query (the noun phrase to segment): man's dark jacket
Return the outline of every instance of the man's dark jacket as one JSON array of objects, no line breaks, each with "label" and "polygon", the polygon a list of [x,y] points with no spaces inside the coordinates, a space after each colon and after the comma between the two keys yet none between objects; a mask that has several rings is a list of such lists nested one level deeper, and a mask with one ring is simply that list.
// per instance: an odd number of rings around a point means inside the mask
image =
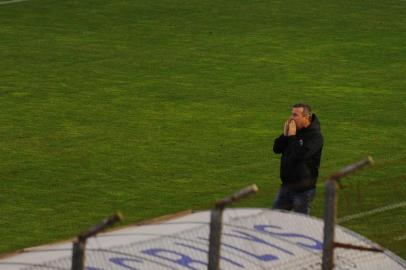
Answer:
[{"label": "man's dark jacket", "polygon": [[315,188],[316,183],[319,172],[320,163],[323,144],[323,137],[320,130],[320,124],[318,119],[314,113],[309,127],[298,130],[296,136],[286,136],[282,135],[275,139],[273,150],[276,153],[281,153],[280,176],[282,182],[282,186],[288,187],[294,190],[300,191],[304,191]]}]

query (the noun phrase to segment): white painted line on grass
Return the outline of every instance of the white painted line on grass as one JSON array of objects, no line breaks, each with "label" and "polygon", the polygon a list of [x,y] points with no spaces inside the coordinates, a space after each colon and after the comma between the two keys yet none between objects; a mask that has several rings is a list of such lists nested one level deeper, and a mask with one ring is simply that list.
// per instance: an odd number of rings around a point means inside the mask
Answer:
[{"label": "white painted line on grass", "polygon": [[361,213],[345,216],[344,217],[337,219],[338,223],[341,223],[346,222],[350,220],[357,219],[366,216],[372,215],[374,214],[383,212],[397,208],[404,207],[406,206],[406,201],[378,208],[369,211],[363,212],[359,212]]},{"label": "white painted line on grass", "polygon": [[399,236],[394,238],[395,241],[399,241],[406,240],[406,234]]},{"label": "white painted line on grass", "polygon": [[28,1],[30,0],[11,0],[7,1],[0,1],[0,5],[4,5],[9,4],[20,2]]}]

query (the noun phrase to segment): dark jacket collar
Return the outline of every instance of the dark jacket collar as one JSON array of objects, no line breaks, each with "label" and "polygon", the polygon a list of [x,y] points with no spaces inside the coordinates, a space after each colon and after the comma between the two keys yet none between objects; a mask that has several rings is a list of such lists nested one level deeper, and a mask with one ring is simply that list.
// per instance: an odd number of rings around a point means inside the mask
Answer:
[{"label": "dark jacket collar", "polygon": [[304,133],[311,132],[320,131],[320,123],[317,116],[314,114],[312,114],[312,120],[310,125],[306,128],[300,129],[299,132]]}]

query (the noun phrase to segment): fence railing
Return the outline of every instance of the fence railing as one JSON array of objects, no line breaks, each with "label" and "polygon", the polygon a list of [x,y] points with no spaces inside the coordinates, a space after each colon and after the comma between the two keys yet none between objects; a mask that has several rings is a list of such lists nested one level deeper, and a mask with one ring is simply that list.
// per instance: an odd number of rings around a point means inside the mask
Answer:
[{"label": "fence railing", "polygon": [[[380,248],[353,245],[348,243],[340,243],[335,240],[335,229],[337,221],[337,211],[338,191],[341,184],[340,179],[363,168],[373,164],[373,158],[369,157],[365,159],[345,167],[330,176],[325,184],[325,200],[323,237],[322,258],[322,270],[332,270],[334,267],[334,248],[354,249],[364,251],[383,252]],[[251,185],[235,193],[216,202],[211,210],[209,230],[209,239],[208,262],[207,266],[209,270],[219,270],[221,254],[222,226],[223,212],[225,208],[233,203],[259,191],[256,185]],[[86,243],[88,238],[96,235],[115,223],[122,220],[122,216],[119,212],[105,219],[101,222],[78,236],[73,245],[71,270],[85,270],[85,257]]]},{"label": "fence railing", "polygon": [[347,166],[330,176],[325,185],[325,200],[324,221],[323,244],[322,266],[322,270],[332,270],[334,267],[334,249],[339,247],[344,248],[371,251],[382,252],[382,250],[377,248],[364,247],[341,243],[335,241],[335,228],[337,221],[337,204],[338,198],[337,191],[340,185],[340,179],[365,167],[373,164],[373,160],[370,156],[365,159]]}]

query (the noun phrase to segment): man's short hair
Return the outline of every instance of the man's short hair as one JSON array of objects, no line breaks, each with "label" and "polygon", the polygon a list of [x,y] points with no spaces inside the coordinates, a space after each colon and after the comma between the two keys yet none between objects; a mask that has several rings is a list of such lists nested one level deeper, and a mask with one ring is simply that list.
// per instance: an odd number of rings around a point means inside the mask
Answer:
[{"label": "man's short hair", "polygon": [[309,116],[310,120],[312,117],[312,111],[310,105],[303,103],[298,103],[293,105],[293,108],[303,108],[303,115],[308,116]]}]

